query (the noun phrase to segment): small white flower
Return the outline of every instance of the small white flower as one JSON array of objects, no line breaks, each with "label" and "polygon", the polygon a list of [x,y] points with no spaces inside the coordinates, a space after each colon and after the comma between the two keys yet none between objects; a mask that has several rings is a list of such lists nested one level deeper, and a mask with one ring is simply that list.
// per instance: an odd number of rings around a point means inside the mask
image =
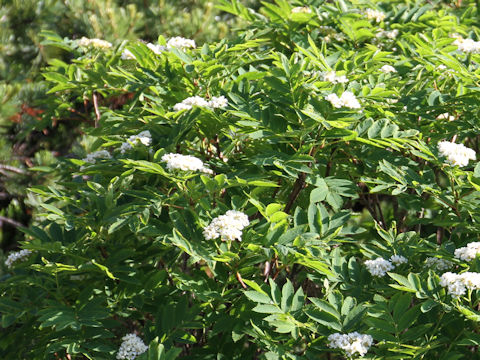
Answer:
[{"label": "small white flower", "polygon": [[81,47],[90,47],[90,46],[103,49],[108,49],[112,47],[112,44],[109,42],[104,40],[93,38],[95,39],[91,39],[84,37],[81,38],[81,39],[77,41],[77,44]]},{"label": "small white flower", "polygon": [[386,16],[384,13],[378,10],[376,10],[368,8],[368,9],[365,10],[365,14],[368,20],[373,20],[373,19],[378,23],[384,20]]},{"label": "small white flower", "polygon": [[27,257],[31,255],[32,251],[25,249],[19,251],[10,253],[5,261],[5,265],[9,268],[11,268],[14,263],[18,261],[24,261]]},{"label": "small white flower", "polygon": [[439,71],[442,71],[448,69],[446,68],[448,67],[443,64],[439,65],[435,68],[435,69]]},{"label": "small white flower", "polygon": [[387,272],[394,269],[394,265],[391,262],[380,257],[376,258],[378,259],[373,260],[369,260],[365,261],[365,264],[368,270],[371,274],[372,276],[381,277],[385,276]]},{"label": "small white flower", "polygon": [[408,263],[408,259],[403,256],[399,255],[392,255],[390,258],[390,262],[394,264],[396,266],[406,263]]},{"label": "small white flower", "polygon": [[122,359],[131,360],[135,359],[139,355],[140,355],[148,350],[148,346],[145,345],[142,339],[135,334],[131,333],[126,335],[122,338],[123,341],[117,353],[116,358],[120,360]]},{"label": "small white flower", "polygon": [[446,141],[442,141],[438,143],[438,150],[440,155],[446,157],[447,163],[453,165],[457,165],[461,167],[468,165],[469,160],[476,160],[476,155],[474,150],[466,147],[462,144],[458,144]]},{"label": "small white flower", "polygon": [[134,60],[136,59],[134,55],[130,50],[126,49],[125,48],[122,52],[121,57],[122,60]]},{"label": "small white flower", "polygon": [[438,271],[443,271],[449,269],[453,266],[453,262],[440,258],[433,257],[429,257],[425,260],[425,264],[428,268],[432,268]]},{"label": "small white flower", "polygon": [[480,242],[472,242],[468,244],[467,245],[467,246],[456,249],[454,253],[456,258],[468,262],[473,260],[476,258],[477,254],[480,254]]},{"label": "small white flower", "polygon": [[329,343],[328,346],[332,348],[336,348],[344,350],[349,357],[353,357],[357,354],[362,357],[366,354],[373,343],[373,338],[369,335],[361,334],[357,332],[351,332],[353,333],[343,334],[337,333],[331,334],[328,338]]},{"label": "small white flower", "polygon": [[390,65],[384,65],[379,69],[384,73],[393,73],[398,71],[392,66]]},{"label": "small white flower", "polygon": [[132,145],[142,144],[146,146],[152,145],[151,144],[152,140],[150,132],[147,130],[139,133],[140,134],[130,136],[127,142],[122,143],[120,150],[123,155],[127,150],[128,150],[132,149]]},{"label": "small white flower", "polygon": [[452,43],[457,46],[458,50],[465,53],[480,53],[480,41],[475,41],[471,39],[467,38],[468,39],[464,39],[460,36],[458,36],[456,40]]},{"label": "small white flower", "polygon": [[202,160],[190,155],[186,155],[171,153],[162,156],[161,160],[167,163],[167,169],[171,170],[176,169],[187,171],[200,171],[209,174],[213,174],[213,171],[205,166]]},{"label": "small white flower", "polygon": [[480,273],[472,272],[465,272],[461,274],[460,275],[461,281],[462,281],[466,288],[472,290],[476,290],[480,289]]},{"label": "small white flower", "polygon": [[223,96],[219,96],[221,97],[212,97],[208,103],[208,106],[215,109],[216,108],[226,108],[228,105],[228,99]]},{"label": "small white flower", "polygon": [[95,164],[97,158],[98,159],[109,159],[111,158],[111,154],[108,151],[104,150],[100,150],[89,154],[87,154],[86,158],[82,159],[84,161],[91,164]]},{"label": "small white flower", "polygon": [[334,84],[341,83],[346,83],[349,81],[348,80],[345,75],[337,76],[336,72],[334,71],[330,71],[323,74],[323,80],[327,82],[330,82]]},{"label": "small white flower", "polygon": [[399,30],[398,29],[394,29],[390,31],[387,31],[382,29],[378,29],[377,31],[376,38],[381,38],[385,37],[389,39],[394,39],[398,36],[399,32]]},{"label": "small white flower", "polygon": [[185,99],[180,103],[178,103],[172,108],[177,112],[183,110],[188,110],[192,108],[193,106],[204,107],[209,107],[210,105],[208,101],[203,98],[199,96],[193,96]]},{"label": "small white flower", "polygon": [[213,219],[209,225],[205,227],[203,233],[204,237],[208,240],[215,239],[219,237],[223,240],[227,240],[232,241],[237,239],[237,240],[241,241],[242,231],[245,227],[249,225],[248,216],[242,212],[233,210],[229,210],[223,215],[217,217]]},{"label": "small white flower", "polygon": [[228,100],[226,97],[222,96],[217,97],[213,96],[209,101],[199,96],[193,96],[185,99],[181,102],[174,105],[173,109],[177,112],[183,110],[188,110],[195,106],[214,109],[217,108],[224,108],[228,106]]},{"label": "small white flower", "polygon": [[311,13],[312,11],[309,7],[305,6],[301,7],[296,7],[292,8],[291,13]]},{"label": "small white flower", "polygon": [[394,104],[398,103],[399,99],[395,98],[387,98],[386,101],[388,104]]},{"label": "small white flower", "polygon": [[353,93],[349,91],[345,91],[340,97],[340,101],[341,101],[343,106],[349,108],[353,109],[357,109],[361,108],[361,106],[359,102]]},{"label": "small white flower", "polygon": [[458,299],[463,295],[465,295],[467,289],[472,290],[476,290],[480,289],[480,273],[470,272],[466,272],[461,274],[457,274],[449,272],[442,274],[440,281],[440,285],[447,288],[448,293],[454,298]]},{"label": "small white flower", "polygon": [[136,141],[141,143],[146,146],[148,146],[151,144],[152,140],[150,132],[147,130],[140,133],[132,138],[131,142],[135,142]]},{"label": "small white flower", "polygon": [[448,113],[443,113],[437,116],[436,119],[437,120],[444,120],[453,121],[455,120],[455,116],[451,115],[447,112]]},{"label": "small white flower", "polygon": [[188,39],[181,37],[174,37],[170,39],[169,39],[167,43],[167,49],[176,48],[183,50],[189,48],[195,48],[196,46],[195,41],[190,39]]},{"label": "small white flower", "polygon": [[148,42],[147,47],[151,50],[156,54],[158,55],[160,54],[167,49],[166,48],[166,47],[161,45],[150,43],[149,44]]},{"label": "small white flower", "polygon": [[325,97],[325,99],[331,103],[335,108],[338,108],[345,107],[353,109],[357,109],[361,108],[361,106],[359,102],[353,93],[349,91],[345,91],[340,97],[333,93]]},{"label": "small white flower", "polygon": [[463,284],[459,275],[454,273],[448,272],[443,274],[442,275],[440,279],[440,285],[443,287],[447,287],[447,290],[449,294],[453,297],[458,299],[459,298],[466,293],[466,288],[464,284]]},{"label": "small white flower", "polygon": [[339,97],[334,93],[332,93],[325,97],[325,99],[331,103],[333,107],[337,108],[341,108],[343,105],[343,104]]}]

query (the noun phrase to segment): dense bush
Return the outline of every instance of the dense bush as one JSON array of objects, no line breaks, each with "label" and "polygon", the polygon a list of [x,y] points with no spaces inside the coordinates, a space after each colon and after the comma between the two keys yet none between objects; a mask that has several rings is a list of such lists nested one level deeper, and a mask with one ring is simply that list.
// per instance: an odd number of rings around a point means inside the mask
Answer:
[{"label": "dense bush", "polygon": [[52,60],[43,74],[50,89],[39,124],[46,126],[83,106],[87,125],[80,146],[49,169],[61,179],[53,185],[31,187],[31,202],[37,204],[36,225],[27,229],[23,253],[9,253],[2,278],[0,307],[3,328],[0,349],[5,358],[34,359],[337,359],[362,356],[366,359],[477,359],[480,286],[478,253],[480,166],[474,163],[479,148],[478,91],[480,44],[477,40],[478,8],[468,1],[454,3],[398,1],[384,4],[312,1],[307,4],[278,0],[255,11],[236,1],[218,1],[219,9],[244,19],[250,25],[227,41],[198,43],[194,50],[190,41],[166,36],[153,43],[130,41],[112,46],[97,40],[64,39],[51,32],[43,32],[43,46],[69,52],[71,61]]},{"label": "dense bush", "polygon": [[0,172],[0,214],[3,218],[0,235],[0,247],[4,250],[9,250],[18,246],[18,240],[22,240],[22,234],[15,229],[18,224],[28,224],[30,217],[30,205],[26,196],[26,188],[34,184],[47,183],[48,179],[27,170],[31,167],[48,165],[52,157],[68,155],[81,131],[81,124],[88,120],[78,114],[84,107],[79,108],[63,117],[49,122],[49,126],[39,126],[40,115],[44,109],[47,86],[39,72],[48,60],[57,59],[68,60],[71,55],[59,48],[41,45],[41,31],[53,31],[63,37],[78,38],[85,36],[92,38],[103,38],[114,43],[119,43],[127,39],[152,41],[162,34],[170,36],[179,35],[192,37],[199,41],[212,41],[229,35],[229,25],[236,26],[236,19],[214,8],[213,3],[206,1],[135,1],[101,0],[90,1],[78,0],[70,1],[50,0],[46,1],[28,0],[0,0],[0,134],[0,163],[8,167]]}]

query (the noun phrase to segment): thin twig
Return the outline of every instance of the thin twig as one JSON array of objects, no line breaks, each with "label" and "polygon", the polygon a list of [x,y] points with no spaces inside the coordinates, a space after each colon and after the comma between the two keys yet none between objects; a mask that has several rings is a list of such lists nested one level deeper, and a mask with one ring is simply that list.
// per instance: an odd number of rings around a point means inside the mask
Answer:
[{"label": "thin twig", "polygon": [[24,227],[26,226],[17,221],[3,216],[0,216],[0,223],[2,223],[4,222],[15,227]]},{"label": "thin twig", "polygon": [[13,166],[0,164],[0,169],[12,172],[23,175],[25,175],[27,172],[24,170]]},{"label": "thin twig", "polygon": [[285,213],[289,213],[291,209],[301,190],[305,187],[305,183],[306,175],[305,173],[299,173],[297,180],[296,180],[291,193],[290,194],[288,201],[285,208]]},{"label": "thin twig", "polygon": [[245,289],[247,289],[247,285],[244,282],[239,272],[236,272],[236,277],[238,281],[242,286]]},{"label": "thin twig", "polygon": [[216,149],[218,158],[221,158],[219,159],[223,160],[223,154],[220,147],[218,135],[215,135],[212,141]]},{"label": "thin twig", "polygon": [[96,115],[95,128],[98,128],[99,123],[101,115],[100,114],[98,106],[98,94],[95,92],[93,92],[93,100],[95,115]]},{"label": "thin twig", "polygon": [[436,234],[437,244],[440,245],[442,244],[442,240],[444,236],[444,229],[440,227],[438,227],[437,230]]},{"label": "thin twig", "polygon": [[328,177],[330,174],[331,169],[333,162],[332,163],[334,152],[335,154],[336,148],[337,147],[333,147],[331,150],[330,156],[326,166],[325,175],[325,177]]},{"label": "thin twig", "polygon": [[365,206],[374,220],[377,222],[381,222],[382,221],[378,218],[376,209],[375,208],[371,206],[369,194],[359,193],[359,199]]}]

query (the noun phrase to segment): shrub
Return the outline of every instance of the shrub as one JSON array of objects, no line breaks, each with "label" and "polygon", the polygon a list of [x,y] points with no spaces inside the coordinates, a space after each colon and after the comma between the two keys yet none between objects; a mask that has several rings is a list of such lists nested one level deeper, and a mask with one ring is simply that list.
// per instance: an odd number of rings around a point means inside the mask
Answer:
[{"label": "shrub", "polygon": [[30,217],[30,206],[25,196],[27,187],[41,183],[47,184],[50,179],[27,170],[32,167],[49,165],[51,157],[68,155],[81,131],[81,123],[89,118],[81,115],[84,105],[57,119],[49,119],[48,125],[38,120],[44,109],[47,86],[39,72],[46,62],[56,59],[68,61],[70,54],[60,48],[41,45],[41,31],[53,31],[62,37],[79,39],[85,36],[91,38],[102,38],[114,42],[142,39],[153,40],[160,34],[191,36],[198,41],[211,41],[228,35],[230,26],[236,24],[236,20],[227,14],[221,14],[209,1],[163,1],[159,2],[98,0],[94,1],[64,1],[54,0],[44,1],[28,0],[16,1],[0,1],[0,118],[2,138],[0,145],[0,163],[13,171],[3,169],[0,175],[0,214],[3,218],[0,235],[0,244],[4,251],[14,249],[23,238],[22,233],[16,230],[17,225],[28,224]]},{"label": "shrub", "polygon": [[478,75],[477,8],[469,4],[394,2],[373,8],[373,4],[355,5],[343,1],[305,5],[278,0],[255,11],[236,1],[218,1],[218,8],[250,22],[247,28],[228,40],[189,47],[192,42],[162,36],[153,44],[132,41],[104,49],[103,43],[68,40],[45,31],[43,44],[69,51],[72,62],[53,60],[44,73],[51,92],[42,115],[45,125],[85,103],[90,124],[75,156],[61,158],[52,170],[61,178],[55,185],[31,187],[32,202],[37,202],[36,225],[24,230],[28,237],[22,248],[31,251],[11,255],[2,282],[2,325],[8,332],[0,342],[4,355],[17,358],[256,359],[326,359],[362,356],[367,359],[477,359],[479,304],[478,218],[480,166],[474,162],[478,148]]}]

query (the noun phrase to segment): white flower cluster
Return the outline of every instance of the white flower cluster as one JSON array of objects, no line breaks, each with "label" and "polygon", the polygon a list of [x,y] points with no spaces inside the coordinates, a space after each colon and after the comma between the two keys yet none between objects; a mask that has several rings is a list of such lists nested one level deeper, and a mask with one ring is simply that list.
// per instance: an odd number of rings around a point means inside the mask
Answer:
[{"label": "white flower cluster", "polygon": [[181,37],[174,37],[169,39],[167,43],[167,47],[168,49],[175,48],[181,49],[183,50],[189,48],[195,48],[196,46],[195,41],[190,39],[188,39]]},{"label": "white flower cluster", "polygon": [[177,112],[183,110],[188,110],[192,108],[194,106],[204,107],[208,107],[208,101],[203,98],[199,96],[193,96],[185,99],[181,102],[174,105],[173,109]]},{"label": "white flower cluster", "polygon": [[324,25],[322,25],[317,28],[323,33],[324,37],[324,41],[328,43],[332,41],[332,39],[338,41],[342,41],[346,38],[345,37],[341,32],[337,32],[337,30],[330,26]]},{"label": "white flower cluster", "polygon": [[380,69],[381,72],[386,73],[394,73],[398,71],[393,67],[394,66],[389,65],[383,65]]},{"label": "white flower cluster", "polygon": [[443,271],[449,269],[453,266],[453,262],[443,259],[435,257],[428,257],[425,261],[425,263],[428,268],[432,268],[438,271]]},{"label": "white flower cluster", "polygon": [[177,112],[183,110],[188,110],[195,106],[210,108],[224,108],[228,106],[228,99],[223,96],[217,97],[212,97],[209,102],[203,98],[199,96],[193,96],[185,99],[181,102],[174,105],[173,109]]},{"label": "white flower cluster", "polygon": [[[165,46],[160,45],[151,43],[147,43],[146,46],[156,54],[158,55],[160,54],[167,49]],[[134,60],[136,59],[134,54],[129,50],[128,49],[124,49],[121,55],[121,59],[124,60]]]},{"label": "white flower cluster", "polygon": [[147,146],[151,145],[152,139],[150,132],[148,130],[144,131],[143,131],[136,135],[133,135],[129,137],[127,142],[122,143],[121,147],[120,148],[121,153],[123,154],[128,150],[132,149],[132,144],[136,145],[136,144],[140,143],[146,146]]},{"label": "white flower cluster", "polygon": [[396,266],[409,262],[406,258],[400,255],[392,255],[388,261],[383,258],[379,257],[374,260],[368,260],[364,262],[368,270],[371,274],[373,276],[381,277],[385,276],[388,271],[393,270]]},{"label": "white flower cluster", "polygon": [[140,337],[133,333],[125,335],[122,339],[123,341],[117,353],[116,359],[122,359],[133,360],[139,355],[147,351],[149,346],[146,346]]},{"label": "white flower cluster", "polygon": [[81,38],[81,39],[77,41],[77,44],[82,47],[88,47],[92,46],[96,48],[107,49],[112,48],[112,44],[109,42],[104,40],[98,39],[97,38],[91,39],[84,37]]},{"label": "white flower cluster", "polygon": [[209,107],[214,108],[226,108],[228,105],[228,99],[223,96],[218,96],[220,97],[212,97],[209,102]]},{"label": "white flower cluster", "polygon": [[[195,41],[193,40],[180,37],[175,37],[170,39],[169,39],[166,46],[151,43],[147,43],[146,46],[156,54],[159,55],[164,51],[169,50],[173,48],[177,48],[183,50],[187,48],[195,48],[196,46]],[[124,49],[121,55],[121,60],[134,60],[135,58],[134,54],[130,50]],[[98,40],[97,38],[93,40]]]},{"label": "white flower cluster", "polygon": [[302,7],[296,7],[292,8],[291,13],[311,13],[312,11],[308,6],[304,6]]},{"label": "white flower cluster", "polygon": [[5,265],[9,268],[11,268],[14,263],[18,261],[22,261],[26,259],[32,252],[30,250],[24,249],[19,251],[10,253],[5,261]]},{"label": "white flower cluster", "polygon": [[455,120],[455,116],[451,115],[447,112],[448,113],[443,113],[437,116],[436,119],[437,120],[444,120],[453,121]]},{"label": "white flower cluster", "polygon": [[472,272],[467,272],[460,274],[450,273],[452,272],[447,272],[442,275],[440,281],[440,285],[447,288],[448,293],[454,298],[458,299],[465,294],[467,289],[472,290],[476,290],[480,289],[480,273]]},{"label": "white flower cluster", "polygon": [[147,47],[151,50],[156,54],[158,55],[160,54],[167,49],[166,47],[158,44],[148,43],[147,42]]},{"label": "white flower cluster", "polygon": [[398,29],[394,29],[389,31],[381,29],[378,29],[376,34],[376,38],[383,38],[385,37],[389,39],[394,39],[399,35],[399,31]]},{"label": "white flower cluster", "polygon": [[468,39],[464,39],[460,36],[458,36],[456,40],[452,43],[457,46],[458,50],[465,53],[480,53],[480,41],[475,41],[471,39],[467,38]]},{"label": "white flower cluster", "polygon": [[332,348],[336,348],[341,349],[345,351],[349,357],[356,355],[363,356],[367,353],[373,342],[373,338],[369,335],[361,334],[357,332],[351,332],[353,333],[344,334],[336,333],[329,335],[328,340],[329,342],[328,346]]},{"label": "white flower cluster", "polygon": [[399,255],[392,255],[390,258],[390,262],[397,266],[406,263],[408,263],[408,259],[403,256]]},{"label": "white flower cluster", "polygon": [[457,165],[461,167],[468,165],[469,160],[476,160],[476,154],[474,150],[466,147],[462,144],[458,144],[447,141],[442,141],[438,143],[438,150],[441,156],[447,157],[447,162],[452,165]]},{"label": "white flower cluster", "polygon": [[395,98],[387,98],[386,101],[388,104],[394,104],[398,103],[399,99]]},{"label": "white flower cluster", "polygon": [[161,160],[167,163],[167,169],[171,170],[175,169],[179,169],[185,171],[200,171],[209,174],[213,174],[213,171],[205,166],[202,160],[190,155],[184,155],[173,153],[169,153],[162,156]]},{"label": "white flower cluster", "polygon": [[346,77],[345,75],[337,76],[336,72],[334,71],[330,71],[322,74],[323,78],[324,81],[333,83],[334,84],[342,83],[346,83],[349,81]]},{"label": "white flower cluster", "polygon": [[384,259],[380,257],[376,258],[378,259],[373,260],[369,260],[365,261],[365,264],[368,270],[371,274],[372,276],[383,277],[387,272],[388,271],[393,270],[395,266],[389,261]]},{"label": "white flower cluster", "polygon": [[122,52],[121,57],[122,60],[132,60],[136,59],[132,52],[130,50],[126,49],[125,48]]},{"label": "white flower cluster", "polygon": [[84,161],[88,163],[93,164],[96,162],[96,159],[109,159],[111,158],[111,154],[106,150],[100,150],[89,154],[87,154],[86,158],[82,159]]},{"label": "white flower cluster", "polygon": [[383,12],[373,9],[369,8],[365,10],[365,14],[367,18],[367,19],[371,20],[373,19],[378,23],[384,20],[386,16]]},{"label": "white flower cluster", "polygon": [[205,239],[209,240],[214,239],[220,237],[224,240],[228,240],[232,241],[236,239],[241,241],[242,232],[243,228],[249,225],[248,216],[242,212],[234,210],[229,210],[223,215],[214,218],[208,226],[204,228],[203,234]]},{"label": "white flower cluster", "polygon": [[480,242],[472,242],[468,244],[467,245],[467,246],[456,249],[454,253],[456,258],[457,258],[464,261],[471,261],[475,259],[478,253],[479,255],[480,253]]},{"label": "white flower cluster", "polygon": [[328,101],[336,108],[346,107],[349,108],[353,109],[357,109],[361,108],[361,106],[359,102],[353,93],[349,91],[345,91],[339,98],[335,93],[330,94],[324,98]]}]

